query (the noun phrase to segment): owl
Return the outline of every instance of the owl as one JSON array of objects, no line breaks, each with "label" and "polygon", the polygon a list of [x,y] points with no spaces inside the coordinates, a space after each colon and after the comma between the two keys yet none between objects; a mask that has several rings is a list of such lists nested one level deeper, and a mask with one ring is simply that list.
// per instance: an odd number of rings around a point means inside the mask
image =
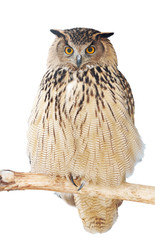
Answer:
[{"label": "owl", "polygon": [[[87,195],[78,194],[82,187],[85,188],[90,184],[97,185],[101,188],[109,186],[116,187],[125,182],[127,177],[132,174],[135,164],[142,159],[144,148],[141,138],[134,124],[134,101],[131,89],[129,84],[121,72],[117,69],[117,56],[109,38],[114,33],[101,32],[93,29],[83,28],[74,28],[67,30],[50,30],[56,36],[55,40],[50,49],[47,62],[47,70],[41,82],[39,89],[31,114],[29,121],[28,140],[28,152],[30,159],[32,173],[38,173],[47,174],[53,177],[59,176],[66,179],[77,186],[77,194],[60,193],[59,195],[68,203],[77,207],[81,219],[86,230],[92,233],[100,233],[108,231],[112,226],[116,220],[118,215],[118,208],[121,204],[121,200],[104,198],[93,194]],[[80,183],[78,187],[76,183],[77,178]]]}]

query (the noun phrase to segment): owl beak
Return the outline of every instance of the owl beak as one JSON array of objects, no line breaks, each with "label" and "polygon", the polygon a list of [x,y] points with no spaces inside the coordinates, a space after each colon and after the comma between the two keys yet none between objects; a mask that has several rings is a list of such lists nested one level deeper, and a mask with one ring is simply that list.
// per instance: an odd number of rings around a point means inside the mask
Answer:
[{"label": "owl beak", "polygon": [[82,62],[82,56],[81,55],[77,55],[76,60],[77,67],[79,68]]}]

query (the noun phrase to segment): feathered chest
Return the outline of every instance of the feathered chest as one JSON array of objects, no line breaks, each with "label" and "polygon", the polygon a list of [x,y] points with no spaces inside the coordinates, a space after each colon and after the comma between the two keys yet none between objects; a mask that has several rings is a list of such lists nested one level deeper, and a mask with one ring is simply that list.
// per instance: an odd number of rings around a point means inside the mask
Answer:
[{"label": "feathered chest", "polygon": [[[114,113],[116,106],[122,108],[133,118],[134,104],[131,91],[127,82],[123,77],[120,72],[113,69],[103,68],[98,66],[96,67],[88,68],[84,70],[76,71],[70,71],[66,69],[58,69],[54,71],[50,71],[46,73],[41,84],[41,88],[38,99],[38,105],[36,105],[36,113],[41,110],[43,115],[44,120],[50,118],[57,120],[61,123],[64,118],[69,118],[75,123],[77,118],[81,116],[82,113],[86,113],[94,117],[100,116],[103,121],[104,117],[104,112],[106,108],[111,112],[114,119],[116,114]],[[42,107],[37,108],[41,103]]]},{"label": "feathered chest", "polygon": [[[66,69],[59,69],[51,71],[47,71],[41,83],[39,93],[37,98],[30,118],[29,139],[29,152],[32,163],[32,167],[33,171],[59,174],[63,176],[72,172],[73,175],[87,176],[88,181],[90,176],[93,181],[101,181],[105,184],[110,181],[116,184],[120,183],[124,177],[125,172],[132,172],[133,166],[141,154],[141,142],[138,134],[133,122],[134,104],[132,94],[129,85],[122,75],[117,69],[97,67],[93,67],[80,71],[73,71]],[[137,149],[138,154],[134,151]]]}]

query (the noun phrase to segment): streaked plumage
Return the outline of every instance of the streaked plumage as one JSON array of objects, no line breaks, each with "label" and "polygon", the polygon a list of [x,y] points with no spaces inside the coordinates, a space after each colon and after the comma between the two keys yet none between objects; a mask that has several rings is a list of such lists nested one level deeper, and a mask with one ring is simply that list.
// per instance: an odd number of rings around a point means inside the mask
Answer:
[{"label": "streaked plumage", "polygon": [[[61,31],[51,30],[57,37],[49,52],[48,64],[48,68],[40,85],[39,92],[34,105],[29,122],[28,142],[28,149],[31,162],[32,172],[48,174],[52,176],[60,176],[65,177],[69,180],[71,176],[81,179],[81,182],[91,183],[103,186],[117,186],[125,181],[126,177],[132,173],[135,165],[143,156],[143,144],[134,123],[134,102],[131,90],[129,84],[121,73],[117,68],[117,58],[113,47],[107,37],[113,34],[107,33],[101,33],[95,30],[89,29],[78,29],[74,29]],[[80,216],[83,222],[85,229],[91,232],[104,232],[110,229],[117,217],[117,209],[121,202],[117,200],[102,199],[95,197],[78,195],[62,194],[62,198],[71,204],[75,204],[79,211]],[[70,47],[74,50],[72,56],[65,56],[64,51],[65,45]],[[90,46],[94,46],[96,52],[88,57],[85,50]],[[76,66],[77,56],[79,54],[83,57],[79,67]]]}]

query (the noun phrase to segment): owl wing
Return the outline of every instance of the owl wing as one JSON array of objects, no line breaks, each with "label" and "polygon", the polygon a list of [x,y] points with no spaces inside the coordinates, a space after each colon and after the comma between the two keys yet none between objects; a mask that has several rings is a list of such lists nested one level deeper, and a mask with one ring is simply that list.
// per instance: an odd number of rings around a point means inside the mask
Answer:
[{"label": "owl wing", "polygon": [[77,87],[73,88],[72,93],[70,92],[71,101],[67,105],[70,110],[70,118],[73,122],[72,127],[76,146],[74,155],[69,165],[70,172],[75,176],[79,175],[87,181],[92,181],[95,183],[105,185],[119,185],[128,176],[132,173],[136,163],[142,159],[143,153],[143,144],[139,134],[134,124],[134,102],[130,87],[129,85],[121,73],[117,69],[107,68],[95,67],[89,69],[85,72],[81,73],[81,76],[77,76],[79,80]]},{"label": "owl wing", "polygon": [[[29,119],[28,140],[28,152],[31,163],[31,171],[38,173],[50,174],[56,176],[56,175],[65,176],[66,174],[66,167],[65,162],[70,160],[71,156],[73,156],[75,146],[74,145],[74,140],[72,134],[72,128],[68,121],[69,121],[66,117],[66,111],[61,114],[60,107],[60,95],[62,103],[63,101],[66,87],[66,83],[68,80],[68,74],[66,70],[61,70],[59,67],[58,69],[47,71],[43,78],[39,88],[39,90],[32,109],[31,115]],[[65,107],[62,105],[61,110]]]},{"label": "owl wing", "polygon": [[119,75],[114,74],[118,77],[119,77],[120,83],[121,84],[124,91],[124,95],[125,93],[124,98],[125,100],[127,105],[129,117],[130,115],[132,120],[134,123],[134,113],[135,109],[134,100],[131,88],[129,84],[122,73],[119,70],[117,74]]}]

